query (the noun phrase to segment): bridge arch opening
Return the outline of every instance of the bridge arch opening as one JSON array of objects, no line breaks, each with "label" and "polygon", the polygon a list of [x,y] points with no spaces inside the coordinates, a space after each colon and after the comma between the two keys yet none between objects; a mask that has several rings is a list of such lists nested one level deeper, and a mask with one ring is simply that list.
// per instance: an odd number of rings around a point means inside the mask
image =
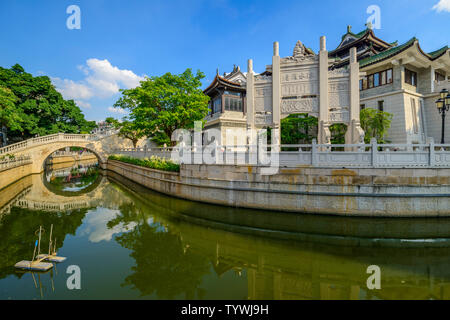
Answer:
[{"label": "bridge arch opening", "polygon": [[[45,166],[54,158],[67,158],[59,162],[65,162],[66,160],[79,161],[87,156],[91,155],[91,158],[95,157],[99,164],[106,163],[107,160],[105,156],[93,148],[84,144],[77,144],[72,144],[63,146],[59,145],[43,150],[39,158],[39,172],[43,172],[45,170]],[[53,165],[59,161],[52,161]]]},{"label": "bridge arch opening", "polygon": [[43,181],[46,188],[53,193],[63,196],[77,196],[94,190],[100,183],[102,176],[99,170],[99,166],[102,160],[100,156],[96,153],[87,148],[83,147],[72,146],[58,149],[49,154],[43,162]]}]

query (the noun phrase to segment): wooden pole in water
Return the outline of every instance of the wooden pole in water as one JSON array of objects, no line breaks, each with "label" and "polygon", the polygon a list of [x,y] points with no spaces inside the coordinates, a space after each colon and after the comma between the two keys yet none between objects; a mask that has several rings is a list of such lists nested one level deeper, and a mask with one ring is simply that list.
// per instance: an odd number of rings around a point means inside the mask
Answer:
[{"label": "wooden pole in water", "polygon": [[52,253],[51,254],[52,242],[52,236],[53,224],[51,224],[51,227],[49,241],[49,247],[48,254],[51,255]]},{"label": "wooden pole in water", "polygon": [[40,249],[41,235],[42,226],[40,226],[39,233],[38,248],[38,256],[40,253]]},{"label": "wooden pole in water", "polygon": [[38,242],[36,239],[34,250],[32,259],[30,263],[30,268],[33,261],[34,261],[36,250],[38,243]]}]

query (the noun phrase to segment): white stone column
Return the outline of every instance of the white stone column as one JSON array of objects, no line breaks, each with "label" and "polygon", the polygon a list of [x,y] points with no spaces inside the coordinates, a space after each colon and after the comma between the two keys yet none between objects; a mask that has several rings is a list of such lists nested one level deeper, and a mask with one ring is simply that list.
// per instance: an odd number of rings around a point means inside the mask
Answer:
[{"label": "white stone column", "polygon": [[322,36],[320,39],[319,66],[319,92],[320,96],[319,101],[319,117],[318,144],[326,144],[330,143],[331,135],[329,131],[329,82],[328,67],[329,63],[328,52],[326,48],[326,37]]},{"label": "white stone column", "polygon": [[274,41],[273,48],[272,71],[272,89],[273,99],[272,106],[273,124],[273,128],[272,135],[274,140],[274,144],[278,145],[281,143],[280,138],[281,112],[281,60],[279,54],[279,43]]},{"label": "white stone column", "polygon": [[253,67],[253,61],[254,60],[250,59],[248,61],[246,89],[246,95],[247,117],[247,127],[248,129],[256,127],[255,126],[255,107],[254,98],[255,92],[254,83],[255,81]]},{"label": "white stone column", "polygon": [[357,60],[357,51],[356,46],[350,49],[349,79],[350,111],[350,115],[348,127],[345,139],[346,144],[354,144],[363,143],[364,139],[364,133],[361,127],[360,122],[360,106],[359,83],[359,64]]},{"label": "white stone column", "polygon": [[431,65],[430,69],[431,77],[431,87],[430,85],[431,92],[432,94],[435,90],[435,70]]}]

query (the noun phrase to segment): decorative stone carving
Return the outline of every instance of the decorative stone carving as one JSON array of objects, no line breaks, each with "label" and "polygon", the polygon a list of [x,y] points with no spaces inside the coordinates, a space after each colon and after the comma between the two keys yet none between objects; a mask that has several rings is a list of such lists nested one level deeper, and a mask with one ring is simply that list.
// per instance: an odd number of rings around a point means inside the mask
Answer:
[{"label": "decorative stone carving", "polygon": [[346,92],[335,92],[329,94],[329,104],[330,108],[337,108],[335,107],[344,108],[349,107],[350,103],[349,98],[349,94]]},{"label": "decorative stone carving", "polygon": [[302,61],[313,61],[317,58],[313,51],[307,48],[303,45],[301,41],[297,41],[297,42],[294,48],[293,54],[294,55],[289,57],[283,58],[281,59],[281,63],[299,62]]},{"label": "decorative stone carving", "polygon": [[337,110],[329,112],[329,121],[332,123],[347,123],[350,121],[350,117],[349,110],[347,109],[341,109]]},{"label": "decorative stone carving", "polygon": [[318,80],[318,74],[316,69],[309,69],[311,70],[300,71],[302,72],[288,73],[283,73],[283,74],[281,78],[282,82],[286,82],[307,81],[314,81]]},{"label": "decorative stone carving", "polygon": [[315,95],[319,93],[319,85],[317,81],[312,81],[310,82],[306,82],[291,84],[284,84],[283,83],[281,92],[283,96],[302,95]]},{"label": "decorative stone carving", "polygon": [[260,125],[271,125],[273,120],[273,118],[271,114],[261,114],[257,113],[256,115],[255,113],[255,124]]},{"label": "decorative stone carving", "polygon": [[348,71],[344,68],[339,68],[341,69],[336,69],[329,71],[329,76],[332,77],[348,77],[349,75]]},{"label": "decorative stone carving", "polygon": [[255,91],[255,96],[258,97],[271,97],[272,95],[272,91],[271,87],[257,87]]},{"label": "decorative stone carving", "polygon": [[258,81],[272,81],[272,76],[264,75],[257,75],[256,77],[255,75],[255,80]]},{"label": "decorative stone carving", "polygon": [[319,105],[318,100],[317,98],[306,98],[302,99],[288,100],[283,100],[281,104],[281,113],[283,114],[298,113],[318,113],[319,109]]},{"label": "decorative stone carving", "polygon": [[340,92],[344,91],[348,92],[349,90],[349,85],[348,80],[345,81],[329,83],[329,92],[331,93],[336,92]]}]

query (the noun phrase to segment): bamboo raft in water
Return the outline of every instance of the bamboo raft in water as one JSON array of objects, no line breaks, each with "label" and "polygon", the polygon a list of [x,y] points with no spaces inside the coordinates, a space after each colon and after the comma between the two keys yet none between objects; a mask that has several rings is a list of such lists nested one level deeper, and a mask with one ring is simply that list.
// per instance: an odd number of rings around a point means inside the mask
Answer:
[{"label": "bamboo raft in water", "polygon": [[[64,257],[58,257],[56,250],[56,238],[53,247],[52,244],[52,235],[53,225],[51,225],[51,228],[49,242],[49,249],[48,254],[40,254],[40,246],[42,231],[42,226],[40,226],[39,231],[39,239],[36,241],[32,261],[24,260],[19,262],[15,264],[15,268],[26,270],[41,271],[45,272],[53,268],[53,264],[49,262],[53,262],[59,263],[64,261],[67,259]],[[35,256],[36,252],[37,248],[37,256]],[[45,261],[50,261],[48,262],[43,262]]]}]

